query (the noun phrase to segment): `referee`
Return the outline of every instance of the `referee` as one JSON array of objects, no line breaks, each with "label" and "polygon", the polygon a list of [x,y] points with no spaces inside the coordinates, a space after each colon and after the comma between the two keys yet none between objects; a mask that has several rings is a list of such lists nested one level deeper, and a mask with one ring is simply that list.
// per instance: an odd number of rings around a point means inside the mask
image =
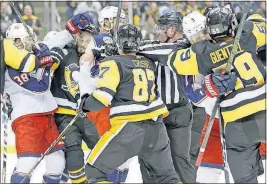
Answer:
[{"label": "referee", "polygon": [[[160,42],[150,41],[144,41],[144,45],[140,47],[139,54],[148,58],[157,63],[157,87],[162,99],[166,104],[170,113],[169,116],[164,119],[170,141],[173,163],[177,173],[183,183],[196,183],[196,172],[194,166],[191,164],[189,151],[191,142],[191,130],[193,119],[193,112],[191,104],[186,96],[184,92],[185,80],[185,76],[181,76],[174,73],[166,66],[168,54],[174,49],[180,49],[189,47],[189,42],[183,37],[182,28],[182,16],[180,12],[173,11],[160,16],[155,27],[155,33]],[[153,182],[153,176],[149,176],[149,171],[144,170],[143,164],[140,160],[140,165],[144,183],[149,183]]]}]

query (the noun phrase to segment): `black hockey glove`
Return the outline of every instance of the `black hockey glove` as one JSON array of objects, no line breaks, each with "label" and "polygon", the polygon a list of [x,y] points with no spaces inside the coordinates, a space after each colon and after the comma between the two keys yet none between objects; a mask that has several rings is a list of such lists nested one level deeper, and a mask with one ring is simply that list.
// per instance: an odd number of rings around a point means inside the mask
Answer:
[{"label": "black hockey glove", "polygon": [[86,94],[82,95],[80,100],[78,100],[77,105],[77,114],[80,115],[78,116],[82,118],[85,117],[87,112],[83,109],[83,107],[87,98],[90,96],[87,92]]},{"label": "black hockey glove", "polygon": [[65,55],[62,49],[58,47],[53,47],[55,48],[50,49],[51,56],[53,60],[54,63],[60,64],[62,62]]}]

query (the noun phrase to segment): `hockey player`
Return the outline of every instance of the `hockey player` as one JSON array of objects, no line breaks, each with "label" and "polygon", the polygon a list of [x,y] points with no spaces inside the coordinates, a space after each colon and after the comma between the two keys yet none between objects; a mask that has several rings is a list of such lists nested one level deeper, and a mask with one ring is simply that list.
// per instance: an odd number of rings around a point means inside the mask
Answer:
[{"label": "hockey player", "polygon": [[241,37],[233,64],[233,70],[236,74],[230,72],[228,75],[222,75],[219,71],[225,68],[233,42],[234,31],[237,24],[234,16],[231,11],[225,8],[214,8],[207,15],[207,28],[211,38],[217,42],[213,43],[207,40],[201,41],[194,44],[188,49],[179,50],[170,54],[168,64],[171,69],[179,74],[188,75],[196,75],[200,73],[205,76],[205,91],[208,96],[213,97],[226,92],[233,91],[225,97],[220,104],[221,109],[220,114],[225,125],[225,129],[228,161],[235,182],[250,182],[257,183],[257,177],[260,166],[259,162],[260,158],[259,151],[259,145],[261,140],[265,141],[266,134],[265,129],[265,101],[265,72],[264,67],[256,55],[257,48],[265,44],[266,28],[258,24],[249,21],[245,22],[244,29]]},{"label": "hockey player", "polygon": [[[96,30],[92,20],[88,13],[83,13],[76,15],[69,20],[68,21],[65,27],[71,34],[75,35],[76,39],[75,43],[72,43],[65,46],[63,50],[66,54],[63,58],[63,61],[54,73],[54,78],[51,85],[51,91],[59,107],[54,115],[56,123],[60,132],[64,130],[77,113],[76,112],[76,105],[77,101],[80,97],[79,86],[79,74],[80,66],[79,64],[80,56],[84,53],[87,46],[93,40],[93,36],[96,34]],[[73,184],[74,183],[84,183],[86,180],[84,169],[84,153],[82,149],[82,141],[84,141],[91,150],[94,147],[99,138],[95,126],[85,118],[79,118],[63,137],[66,149],[65,151],[66,165],[66,170],[64,171],[64,175],[61,180],[67,182],[68,180],[68,174]],[[85,22],[81,20],[85,20],[87,21],[85,25],[74,24],[80,22]],[[58,37],[59,32],[53,35]],[[52,36],[50,40],[54,38],[51,32]],[[70,24],[73,27],[69,27]]]},{"label": "hockey player", "polygon": [[111,125],[111,129],[104,134],[90,154],[86,168],[86,174],[88,179],[88,183],[107,181],[106,174],[115,169],[123,163],[129,158],[138,155],[144,159],[150,168],[151,174],[158,183],[176,182],[178,178],[173,167],[171,157],[169,145],[166,131],[162,121],[162,117],[168,114],[167,108],[159,97],[155,89],[155,79],[154,72],[156,68],[152,62],[143,57],[135,55],[142,38],[141,33],[135,26],[127,24],[120,27],[117,34],[117,42],[119,46],[120,56],[107,57],[100,65],[100,74],[96,90],[92,90],[83,96],[79,109],[81,113],[91,111],[97,111],[106,106],[111,105],[110,117]]},{"label": "hockey player", "polygon": [[[92,45],[88,45],[87,49],[89,50],[91,49],[95,49],[102,53],[102,60],[104,57],[104,55],[107,56],[113,55],[114,52],[117,52],[111,50],[107,48],[109,44],[112,44],[113,40],[112,35],[114,31],[115,21],[118,11],[118,7],[112,6],[107,6],[100,11],[98,21],[100,25],[100,30],[99,34],[94,37],[94,42],[96,42]],[[98,112],[93,112],[87,113],[87,117],[96,125],[98,132],[98,133],[101,137],[106,131],[110,129],[109,116],[109,107],[107,107]],[[95,60],[95,65],[92,70],[92,74],[93,76],[97,76],[99,72],[99,66],[98,68],[100,58],[99,58]],[[120,20],[120,24],[124,24],[126,21],[126,16],[125,11],[121,10]],[[85,71],[85,76],[86,74],[86,66],[80,69],[84,71]],[[86,56],[83,57],[82,60],[86,60]],[[86,77],[82,78],[86,80]]]},{"label": "hockey player", "polygon": [[[40,50],[32,48],[33,40],[24,27],[22,23],[13,23],[8,29],[6,33],[6,39],[2,43],[4,50],[4,55],[1,55],[2,59],[6,63],[5,82],[5,92],[9,94],[14,108],[11,114],[12,128],[15,135],[15,141],[18,159],[16,167],[11,178],[11,183],[20,183],[24,177],[36,163],[41,155],[47,150],[50,145],[59,135],[53,116],[53,112],[58,108],[49,89],[50,87],[51,69],[55,64],[60,62],[60,57],[54,57],[52,61],[51,53],[46,45],[42,43],[39,43]],[[65,162],[63,148],[64,150],[64,144],[61,140],[46,157],[47,169],[43,177],[43,183],[59,183],[64,168]],[[25,183],[30,183],[31,176],[26,178]],[[29,26],[29,30],[33,33],[33,31]],[[28,53],[32,50],[34,54]]]},{"label": "hockey player", "polygon": [[[157,86],[163,101],[167,106],[170,113],[170,115],[163,120],[168,132],[172,154],[173,163],[176,171],[182,182],[187,183],[194,183],[196,180],[196,172],[194,167],[191,163],[189,153],[191,141],[191,131],[193,120],[193,110],[190,102],[184,93],[185,77],[171,72],[169,68],[158,63],[157,68]],[[183,17],[180,12],[172,11],[161,16],[158,20],[155,29],[156,37],[160,40],[161,44],[147,44],[141,47],[140,48],[138,53],[147,57],[154,61],[158,61],[162,54],[168,55],[173,49],[190,47],[188,41],[183,37],[182,22]],[[146,172],[141,167],[147,163],[142,163],[140,162],[142,174],[144,182],[152,182],[153,178],[146,176]],[[167,56],[165,61],[167,64]]]},{"label": "hockey player", "polygon": [[[99,72],[99,64],[100,60],[107,56],[117,55],[117,47],[111,46],[115,44],[112,37],[114,33],[114,27],[115,27],[118,10],[118,7],[112,6],[107,6],[102,9],[99,14],[98,22],[100,26],[100,31],[97,36],[94,37],[94,44],[89,44],[87,49],[93,49],[97,50],[100,54],[100,58],[95,58],[95,65],[92,69],[90,75],[97,79]],[[109,119],[110,107],[106,107],[96,112],[91,112],[87,113],[87,118],[95,124],[99,135],[101,136],[107,131],[111,128]],[[108,174],[108,180],[111,182],[124,182],[128,172],[127,164],[123,164],[123,166],[112,172]],[[87,73],[87,68],[82,62],[80,70],[82,76],[81,79],[88,80]],[[124,24],[128,21],[125,13],[122,9],[121,12],[119,26]],[[86,60],[86,55],[83,59],[82,57],[81,60]],[[92,82],[97,83],[92,77]],[[81,83],[85,83],[82,80]]]},{"label": "hockey player", "polygon": [[[116,24],[116,20],[118,11],[118,7],[114,6],[106,6],[99,12],[99,16],[98,20],[101,27],[100,28],[100,32],[103,34],[109,34],[114,35],[114,28]],[[119,25],[120,24],[122,25],[127,23],[128,19],[124,11],[122,9],[121,12]]]},{"label": "hockey player", "polygon": [[[215,98],[211,98],[206,95],[202,84],[204,81],[204,76],[200,74],[196,76],[187,76],[187,80],[186,93],[189,98],[197,107],[196,109],[205,109],[204,113],[198,115],[202,122],[197,122],[193,126],[200,130],[198,136],[192,139],[191,146],[195,151],[194,155],[195,157],[194,161],[198,157],[198,153],[200,146],[200,138],[202,141],[206,131],[206,127],[213,107],[215,102]],[[221,175],[221,170],[223,166],[222,153],[220,138],[219,125],[218,115],[216,119],[215,119],[205,152],[200,168],[198,168],[198,176],[197,181],[207,183],[218,183]],[[202,15],[196,11],[194,11],[183,18],[183,31],[189,41],[193,44],[202,40],[211,40],[207,32],[206,25],[206,17]],[[208,173],[209,177],[201,177],[207,175]],[[205,123],[205,126],[201,123]],[[198,114],[194,114],[194,116]],[[204,126],[204,130],[202,130]]]}]

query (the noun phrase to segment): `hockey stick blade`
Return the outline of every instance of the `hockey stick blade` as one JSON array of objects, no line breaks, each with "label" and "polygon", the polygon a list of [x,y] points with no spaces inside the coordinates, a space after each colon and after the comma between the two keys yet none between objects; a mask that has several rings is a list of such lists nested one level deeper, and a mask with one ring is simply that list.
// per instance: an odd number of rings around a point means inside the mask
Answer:
[{"label": "hockey stick blade", "polygon": [[21,184],[25,181],[28,176],[32,174],[32,173],[40,163],[46,155],[50,153],[50,152],[53,148],[61,139],[69,129],[75,122],[79,116],[80,115],[76,115],[71,121],[68,125],[60,134],[57,138],[50,146],[45,152],[39,160],[32,168],[24,177],[22,181],[20,182]]}]

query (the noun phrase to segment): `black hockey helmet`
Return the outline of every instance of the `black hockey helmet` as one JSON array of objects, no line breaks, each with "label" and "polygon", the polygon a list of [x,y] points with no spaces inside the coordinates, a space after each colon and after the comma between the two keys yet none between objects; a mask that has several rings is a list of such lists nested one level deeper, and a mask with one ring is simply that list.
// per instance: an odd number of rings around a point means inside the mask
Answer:
[{"label": "black hockey helmet", "polygon": [[117,32],[116,39],[117,44],[119,49],[123,51],[124,53],[135,52],[139,49],[140,42],[142,38],[142,36],[141,31],[135,26],[130,24],[127,24],[120,26]]},{"label": "black hockey helmet", "polygon": [[167,29],[172,25],[176,27],[177,29],[181,29],[181,30],[178,30],[182,32],[182,24],[183,15],[180,12],[176,11],[172,11],[167,13],[166,13],[160,16],[156,24],[160,29]]},{"label": "black hockey helmet", "polygon": [[226,8],[214,8],[210,10],[206,16],[207,18],[207,30],[210,35],[212,39],[216,40],[216,39],[225,37],[230,36],[232,36],[232,32],[235,27],[233,26],[237,26],[237,23],[235,15],[234,15],[230,9]]}]

